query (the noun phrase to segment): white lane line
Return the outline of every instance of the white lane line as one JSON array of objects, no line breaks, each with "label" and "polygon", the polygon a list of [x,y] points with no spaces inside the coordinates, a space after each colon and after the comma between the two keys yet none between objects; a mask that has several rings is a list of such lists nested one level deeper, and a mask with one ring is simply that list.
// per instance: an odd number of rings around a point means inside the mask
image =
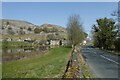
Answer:
[{"label": "white lane line", "polygon": [[106,57],[102,55],[99,55],[102,57],[108,60],[117,64],[119,64],[119,63],[113,60]]}]

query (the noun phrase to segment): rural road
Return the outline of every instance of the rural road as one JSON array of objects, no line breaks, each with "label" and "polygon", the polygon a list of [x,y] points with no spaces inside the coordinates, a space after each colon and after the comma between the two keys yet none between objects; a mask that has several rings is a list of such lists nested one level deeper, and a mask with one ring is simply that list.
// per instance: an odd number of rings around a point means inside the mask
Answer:
[{"label": "rural road", "polygon": [[119,78],[118,74],[119,76],[120,74],[120,56],[113,55],[104,51],[96,49],[90,46],[84,46],[81,50],[81,52],[90,68],[91,71],[95,74],[95,78]]}]

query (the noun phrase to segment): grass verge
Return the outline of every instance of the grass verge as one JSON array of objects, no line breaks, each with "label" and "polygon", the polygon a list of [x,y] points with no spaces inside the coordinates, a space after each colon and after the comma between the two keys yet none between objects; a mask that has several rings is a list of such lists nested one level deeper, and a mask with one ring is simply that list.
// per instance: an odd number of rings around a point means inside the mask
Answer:
[{"label": "grass verge", "polygon": [[95,49],[100,50],[108,53],[111,54],[115,55],[120,56],[120,52],[114,51],[115,50],[112,51],[103,49],[97,48]]},{"label": "grass verge", "polygon": [[79,60],[81,64],[81,68],[82,72],[84,78],[94,78],[95,76],[91,71],[83,56],[79,50],[81,49],[79,47],[78,51],[79,51],[78,57],[79,55]]},{"label": "grass verge", "polygon": [[27,42],[23,41],[12,41],[8,42],[2,42],[2,48],[10,48],[8,49],[12,48],[23,47],[26,46],[24,47],[28,47],[32,46],[32,43]]},{"label": "grass verge", "polygon": [[15,61],[14,61],[3,63],[2,68],[2,72],[3,70],[2,74],[3,78],[55,78],[62,77],[63,74],[67,63],[67,55],[68,57],[70,50],[71,52],[71,48],[64,48],[60,47],[62,48],[55,48],[50,50],[47,54],[42,56],[43,57],[38,56],[33,58],[26,59]]}]

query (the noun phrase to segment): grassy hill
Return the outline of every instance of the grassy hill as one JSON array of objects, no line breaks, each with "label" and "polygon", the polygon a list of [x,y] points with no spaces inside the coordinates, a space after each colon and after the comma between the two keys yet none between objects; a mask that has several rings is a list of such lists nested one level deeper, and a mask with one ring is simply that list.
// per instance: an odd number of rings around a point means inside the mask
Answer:
[{"label": "grassy hill", "polygon": [[14,20],[6,19],[2,19],[1,21],[0,19],[0,24],[4,25],[4,26],[8,24],[9,25],[15,27],[21,27],[26,28],[31,27],[35,27],[37,26],[29,22],[20,20]]},{"label": "grassy hill", "polygon": [[[2,24],[0,30],[2,33],[1,32],[0,34],[2,34],[2,38],[1,36],[0,39],[3,38],[3,39],[8,38],[17,39],[21,38],[23,39],[28,37],[35,40],[40,40],[44,37],[41,36],[47,37],[44,39],[48,39],[48,36],[53,36],[55,39],[60,38],[60,39],[67,38],[67,32],[65,28],[61,26],[52,24],[45,24],[39,25],[35,25],[31,23],[26,21],[16,20],[12,20],[2,19],[4,20],[0,20],[0,24]],[[35,32],[37,29],[37,33]],[[44,33],[41,33],[42,32]]]}]

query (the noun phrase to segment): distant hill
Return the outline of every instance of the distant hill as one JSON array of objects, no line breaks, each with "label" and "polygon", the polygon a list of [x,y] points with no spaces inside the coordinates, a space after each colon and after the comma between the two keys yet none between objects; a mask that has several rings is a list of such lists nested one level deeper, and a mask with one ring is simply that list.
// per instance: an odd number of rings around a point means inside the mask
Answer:
[{"label": "distant hill", "polygon": [[[30,32],[30,31],[26,30],[29,28],[33,29],[37,26],[29,22],[25,21],[18,20],[14,20],[2,19],[4,20],[0,20],[0,27],[1,25],[0,30],[1,31],[3,32],[0,34],[7,35],[13,35],[26,34],[30,33]],[[31,33],[33,32],[31,30],[31,32]]]},{"label": "distant hill", "polygon": [[25,28],[31,27],[35,27],[37,26],[29,22],[20,20],[12,20],[6,19],[2,19],[1,21],[0,19],[0,24],[2,24],[4,26],[8,24],[9,25],[15,27],[24,27],[22,28],[26,27]]},{"label": "distant hill", "polygon": [[[2,34],[4,36],[10,37],[11,35],[11,38],[20,38],[18,37],[23,38],[30,37],[32,39],[37,39],[42,38],[40,37],[44,35],[43,34],[47,37],[44,39],[49,39],[47,38],[54,39],[60,39],[67,38],[67,32],[65,28],[61,26],[52,24],[48,24],[36,25],[26,21],[16,20],[2,19],[4,20],[0,20],[0,34]],[[35,33],[35,30],[37,30],[37,33]],[[28,34],[30,35],[27,35]]]},{"label": "distant hill", "polygon": [[38,28],[42,28],[42,32],[43,31],[49,35],[47,36],[51,39],[67,39],[67,32],[66,28],[63,27],[58,25],[50,24],[43,24]]},{"label": "distant hill", "polygon": [[50,24],[43,24],[39,27],[41,28],[51,30],[53,30],[53,32],[65,32],[66,34],[66,29],[63,27],[58,25]]}]

